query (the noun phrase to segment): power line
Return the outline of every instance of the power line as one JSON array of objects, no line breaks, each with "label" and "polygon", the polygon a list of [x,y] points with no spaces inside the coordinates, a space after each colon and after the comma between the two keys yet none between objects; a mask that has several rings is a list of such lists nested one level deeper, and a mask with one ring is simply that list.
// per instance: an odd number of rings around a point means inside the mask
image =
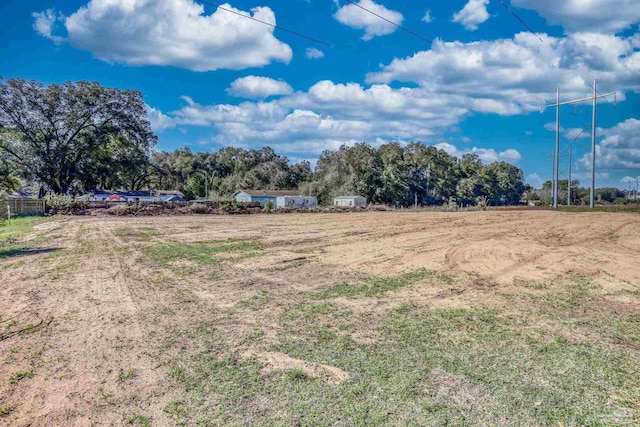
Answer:
[{"label": "power line", "polygon": [[404,31],[430,44],[433,44],[433,41],[424,37],[419,34],[388,19],[374,12],[351,0],[345,0],[346,2],[351,4],[371,14]]},{"label": "power line", "polygon": [[328,47],[333,47],[333,45],[323,41],[310,36],[282,27],[278,25],[267,22],[256,18],[221,6],[221,5],[209,2],[205,0],[196,0],[197,2],[211,6],[216,8],[251,20],[271,27],[291,34]]},{"label": "power line", "polygon": [[499,2],[503,7],[505,9],[516,19],[530,32],[537,37],[540,41],[540,42],[544,43],[544,40],[522,19],[502,0],[498,0]]},{"label": "power line", "polygon": [[[609,100],[607,96],[605,95],[600,94],[600,93],[596,88],[596,93],[601,96],[610,104],[615,108],[613,109],[617,109],[617,92],[614,93],[614,101],[613,103]],[[593,88],[593,85],[589,84],[588,83],[589,87]]]}]

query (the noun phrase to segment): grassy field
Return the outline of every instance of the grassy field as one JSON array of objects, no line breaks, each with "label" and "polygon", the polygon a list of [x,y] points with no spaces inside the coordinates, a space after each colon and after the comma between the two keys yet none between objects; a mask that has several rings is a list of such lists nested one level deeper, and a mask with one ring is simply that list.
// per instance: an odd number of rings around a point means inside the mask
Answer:
[{"label": "grassy field", "polygon": [[567,214],[548,212],[469,212],[465,213],[383,213],[239,217],[111,218],[59,218],[42,223],[36,219],[22,220],[0,230],[0,355],[0,424],[22,425],[347,426],[639,426],[640,422],[640,217],[636,214]]}]

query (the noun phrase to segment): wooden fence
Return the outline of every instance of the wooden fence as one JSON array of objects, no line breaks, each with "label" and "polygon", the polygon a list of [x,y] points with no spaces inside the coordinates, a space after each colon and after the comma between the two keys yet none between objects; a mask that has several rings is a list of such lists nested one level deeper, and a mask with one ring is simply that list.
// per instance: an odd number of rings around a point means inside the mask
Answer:
[{"label": "wooden fence", "polygon": [[[45,215],[45,201],[41,199],[8,199],[7,201],[11,215]],[[6,209],[6,206],[3,208]]]}]

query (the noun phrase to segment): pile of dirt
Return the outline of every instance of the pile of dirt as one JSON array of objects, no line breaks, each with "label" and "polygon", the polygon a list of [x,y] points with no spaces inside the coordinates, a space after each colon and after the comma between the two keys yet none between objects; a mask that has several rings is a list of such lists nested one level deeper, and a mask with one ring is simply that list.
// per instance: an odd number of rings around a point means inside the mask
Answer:
[{"label": "pile of dirt", "polygon": [[364,207],[340,207],[336,206],[307,208],[278,208],[268,212],[255,204],[233,203],[208,204],[196,203],[185,206],[162,203],[145,203],[133,204],[121,203],[107,208],[101,207],[94,208],[89,205],[78,205],[71,209],[54,209],[49,212],[50,215],[81,215],[102,216],[107,215],[128,217],[133,216],[160,216],[183,215],[237,215],[270,214],[315,213],[350,213],[378,211],[382,212],[394,210],[393,208],[382,205],[371,205]]}]

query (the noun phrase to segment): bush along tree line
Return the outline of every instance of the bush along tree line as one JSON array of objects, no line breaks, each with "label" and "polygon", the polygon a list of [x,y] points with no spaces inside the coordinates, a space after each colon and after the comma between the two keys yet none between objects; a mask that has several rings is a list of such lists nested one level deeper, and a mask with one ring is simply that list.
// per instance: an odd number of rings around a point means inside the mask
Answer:
[{"label": "bush along tree line", "polygon": [[[566,205],[569,201],[571,205],[588,205],[590,201],[590,188],[580,186],[580,181],[576,180],[571,180],[571,186],[569,187],[568,180],[559,180],[558,192],[559,194],[559,204]],[[595,189],[595,199],[597,203],[604,204],[620,204],[635,203],[635,200],[629,199],[627,194],[623,191],[617,188],[611,187],[603,187]],[[541,189],[532,189],[526,192],[523,197],[530,201],[536,202],[541,205],[548,205],[552,204],[552,180],[544,181]],[[571,192],[568,191],[570,187]]]},{"label": "bush along tree line", "polygon": [[456,203],[474,205],[478,200],[493,205],[517,205],[526,189],[521,169],[502,161],[483,165],[476,154],[466,154],[459,159],[440,149],[417,142],[402,145],[394,142],[375,148],[365,143],[323,151],[313,172],[309,161],[291,164],[286,157],[277,154],[272,148],[250,149],[227,147],[213,153],[193,153],[188,147],[169,152],[155,150],[157,138],[152,132],[142,94],[137,91],[106,88],[95,82],[70,82],[46,86],[34,81],[0,78],[0,190],[13,191],[20,185],[20,179],[38,184],[44,193],[77,195],[95,189],[115,190],[120,189],[141,190],[148,189],[181,190],[189,199],[206,198],[229,199],[238,189],[296,189],[305,194],[317,196],[321,204],[330,204],[334,196],[350,194],[363,195],[371,203],[405,206],[412,206],[416,197],[421,205]]}]

